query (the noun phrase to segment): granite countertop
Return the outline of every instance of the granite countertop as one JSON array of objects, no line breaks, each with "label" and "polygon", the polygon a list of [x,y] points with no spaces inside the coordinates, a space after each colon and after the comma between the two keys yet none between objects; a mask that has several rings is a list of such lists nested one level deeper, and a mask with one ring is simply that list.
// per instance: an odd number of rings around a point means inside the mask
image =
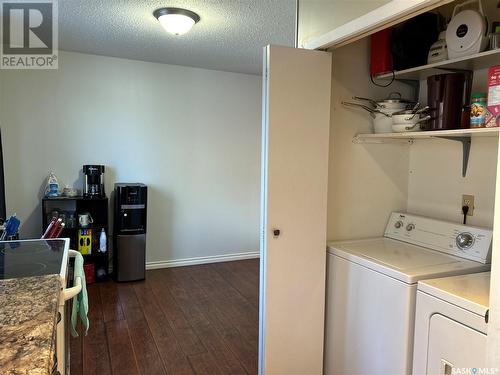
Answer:
[{"label": "granite countertop", "polygon": [[55,341],[60,283],[59,275],[51,275],[0,280],[0,375],[14,375],[23,374],[36,375],[41,374],[46,375],[52,373],[55,351]]}]

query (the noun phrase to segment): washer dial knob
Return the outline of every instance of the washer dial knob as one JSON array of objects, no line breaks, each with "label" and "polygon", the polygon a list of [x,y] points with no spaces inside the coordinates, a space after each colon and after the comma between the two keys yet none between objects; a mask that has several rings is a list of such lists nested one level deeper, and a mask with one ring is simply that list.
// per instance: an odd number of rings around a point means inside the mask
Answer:
[{"label": "washer dial knob", "polygon": [[395,228],[399,229],[400,228],[403,226],[403,222],[400,220],[398,221],[394,224]]},{"label": "washer dial knob", "polygon": [[407,225],[406,228],[407,231],[412,231],[415,227],[416,226],[412,223],[411,223]]},{"label": "washer dial knob", "polygon": [[474,237],[471,233],[465,232],[461,233],[456,236],[456,244],[459,249],[464,250],[469,249],[474,243]]}]

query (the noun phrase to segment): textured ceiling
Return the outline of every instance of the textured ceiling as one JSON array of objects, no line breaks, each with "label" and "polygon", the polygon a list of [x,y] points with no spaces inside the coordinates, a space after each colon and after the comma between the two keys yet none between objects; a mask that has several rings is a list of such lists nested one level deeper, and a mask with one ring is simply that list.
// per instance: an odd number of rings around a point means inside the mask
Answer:
[{"label": "textured ceiling", "polygon": [[[295,34],[295,0],[134,0],[59,0],[59,31],[60,49],[64,50],[132,59],[244,73],[257,74],[261,73],[262,57],[262,47],[268,44],[293,45]],[[198,13],[201,19],[188,34],[175,36],[166,33],[152,14],[155,9],[166,6],[186,8]]]}]

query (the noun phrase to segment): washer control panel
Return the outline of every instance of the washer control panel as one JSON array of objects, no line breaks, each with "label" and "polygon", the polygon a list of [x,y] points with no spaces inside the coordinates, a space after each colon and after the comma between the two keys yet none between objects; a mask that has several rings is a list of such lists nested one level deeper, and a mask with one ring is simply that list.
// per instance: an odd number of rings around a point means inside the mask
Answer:
[{"label": "washer control panel", "polygon": [[470,226],[409,214],[395,212],[391,214],[384,236],[390,238],[421,246],[442,252],[483,263],[489,263],[491,258],[492,229],[482,228]]}]

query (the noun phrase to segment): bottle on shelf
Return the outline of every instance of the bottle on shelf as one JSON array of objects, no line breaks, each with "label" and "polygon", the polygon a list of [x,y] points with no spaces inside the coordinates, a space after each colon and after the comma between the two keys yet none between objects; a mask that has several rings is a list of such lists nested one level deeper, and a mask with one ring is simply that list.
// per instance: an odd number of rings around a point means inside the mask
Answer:
[{"label": "bottle on shelf", "polygon": [[105,253],[107,250],[107,239],[106,235],[105,230],[103,227],[100,234],[99,243],[99,250],[101,253]]}]

